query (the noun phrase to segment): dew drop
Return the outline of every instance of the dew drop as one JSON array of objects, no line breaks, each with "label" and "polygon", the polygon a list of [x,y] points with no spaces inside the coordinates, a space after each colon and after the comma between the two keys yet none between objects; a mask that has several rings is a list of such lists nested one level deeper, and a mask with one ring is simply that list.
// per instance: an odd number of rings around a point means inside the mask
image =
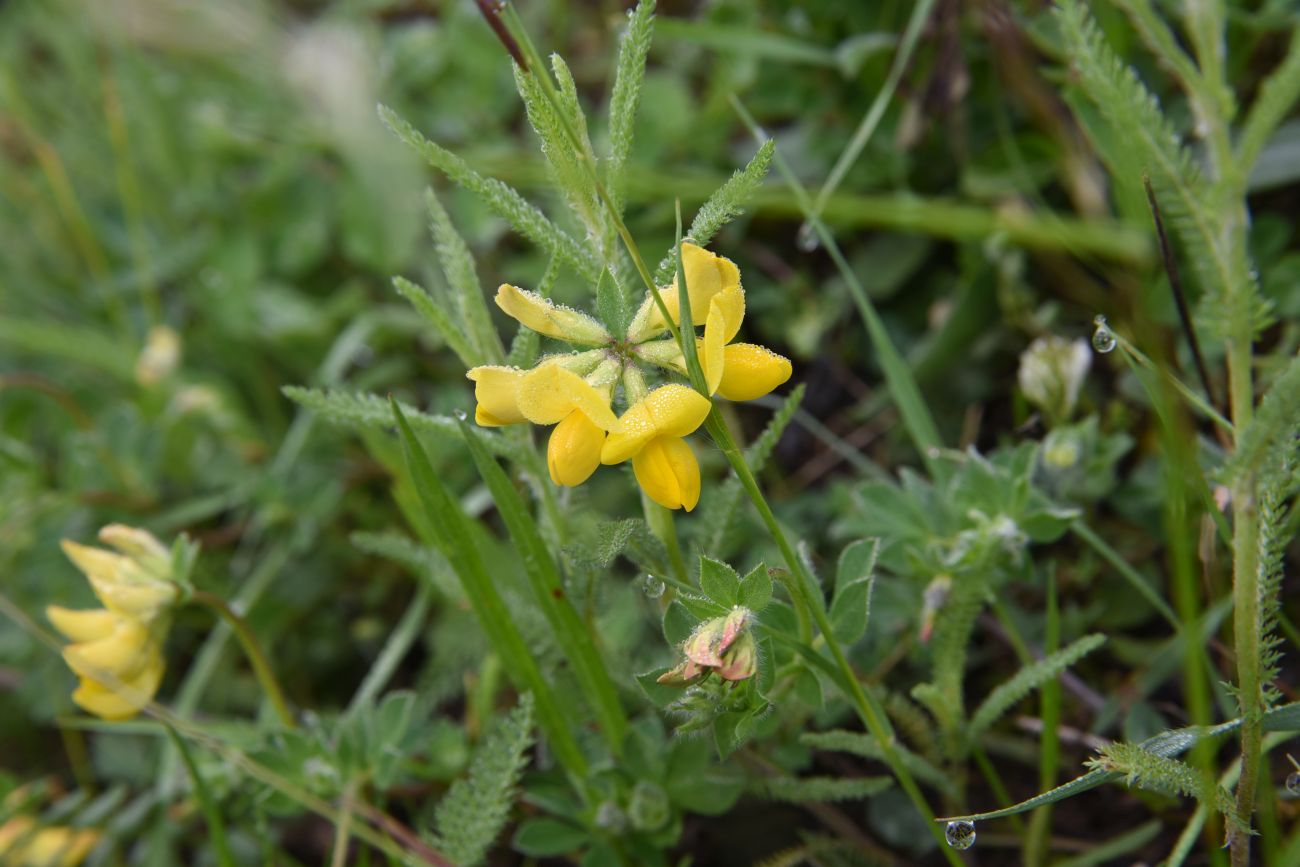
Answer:
[{"label": "dew drop", "polygon": [[1294,771],[1287,776],[1285,784],[1287,790],[1291,795],[1300,797],[1300,771]]},{"label": "dew drop", "polygon": [[967,821],[949,821],[945,830],[945,837],[949,846],[958,850],[967,850],[975,843],[976,833],[974,823]]},{"label": "dew drop", "polygon": [[454,409],[453,412],[454,417],[460,421],[466,421],[468,417],[467,413],[460,409]]},{"label": "dew drop", "polygon": [[664,594],[666,586],[663,580],[652,574],[647,574],[642,581],[642,587],[646,595],[650,598],[655,599],[659,598]]},{"label": "dew drop", "polygon": [[1105,354],[1115,350],[1117,343],[1117,339],[1114,333],[1109,327],[1104,316],[1098,315],[1095,319],[1096,328],[1091,340],[1092,347],[1097,353]]},{"label": "dew drop", "polygon": [[796,242],[799,249],[804,252],[814,252],[819,246],[820,242],[816,232],[812,224],[805,221],[800,227],[797,233]]}]

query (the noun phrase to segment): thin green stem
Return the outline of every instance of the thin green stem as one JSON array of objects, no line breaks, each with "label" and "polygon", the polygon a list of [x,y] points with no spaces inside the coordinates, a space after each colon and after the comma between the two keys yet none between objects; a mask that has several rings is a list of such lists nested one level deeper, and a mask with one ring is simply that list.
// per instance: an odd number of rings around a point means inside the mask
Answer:
[{"label": "thin green stem", "polygon": [[199,771],[187,746],[171,723],[164,719],[163,726],[182,759],[193,784],[195,793],[208,826],[208,835],[210,844],[213,848],[219,867],[235,867],[236,862],[230,849],[219,809]]},{"label": "thin green stem", "polygon": [[189,599],[209,608],[230,626],[239,639],[266,697],[271,703],[282,724],[287,728],[296,728],[296,722],[280,685],[255,635],[245,620],[230,607],[222,598],[206,591],[194,591]]},{"label": "thin green stem", "polygon": [[330,867],[342,867],[346,864],[351,834],[351,828],[355,813],[355,803],[358,787],[358,781],[354,779],[347,784],[341,798],[341,815],[336,823]]},{"label": "thin green stem", "polygon": [[1069,525],[1072,532],[1091,547],[1117,571],[1176,631],[1181,631],[1182,625],[1172,608],[1150,585],[1113,547],[1081,520],[1076,520]]},{"label": "thin green stem", "polygon": [[808,594],[818,585],[786,537],[720,414],[714,407],[705,424],[726,457],[779,549],[789,568],[800,579],[789,585],[802,595],[805,606],[812,615],[842,677],[842,682],[855,709],[868,731],[880,744],[884,760],[916,808],[926,820],[948,860],[955,865],[961,864],[960,858],[946,846],[942,831],[934,822],[935,816],[914,778],[903,764],[895,748],[895,738],[886,720],[869,700],[833,631],[823,605],[819,605]]}]

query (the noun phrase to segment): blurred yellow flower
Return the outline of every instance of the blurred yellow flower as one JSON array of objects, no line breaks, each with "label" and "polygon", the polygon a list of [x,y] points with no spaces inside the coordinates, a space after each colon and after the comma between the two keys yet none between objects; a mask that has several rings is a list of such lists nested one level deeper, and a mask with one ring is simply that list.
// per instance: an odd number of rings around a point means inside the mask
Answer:
[{"label": "blurred yellow flower", "polygon": [[82,863],[99,840],[100,833],[93,829],[77,829],[59,826],[39,828],[30,816],[16,816],[0,825],[0,863],[14,867],[76,867]]},{"label": "blurred yellow flower", "polygon": [[[503,283],[495,299],[500,308],[532,331],[582,347],[600,348],[544,358],[532,371],[497,365],[476,366],[466,374],[475,383],[476,421],[485,427],[521,423],[555,426],[548,444],[547,465],[553,483],[571,487],[586,481],[601,463],[616,464],[631,459],[636,480],[651,499],[667,508],[693,510],[700,496],[700,466],[684,438],[701,425],[712,407],[709,398],[682,384],[667,384],[647,393],[637,366],[644,362],[681,374],[687,369],[675,338],[658,339],[670,326],[650,292],[635,315],[624,340],[618,340],[597,320],[526,290]],[[738,333],[746,308],[739,270],[733,263],[690,242],[680,248],[693,322],[704,327],[704,336],[695,338],[708,392],[735,401],[760,397],[790,379],[790,361],[758,345],[731,342]],[[672,324],[680,323],[680,302],[676,280],[660,294]],[[628,408],[621,418],[612,411],[617,381],[634,373],[638,387],[623,389]]]},{"label": "blurred yellow flower", "polygon": [[64,659],[81,680],[72,700],[85,710],[110,721],[132,717],[151,700],[158,688],[165,668],[161,650],[167,627],[167,616],[178,595],[177,585],[172,581],[170,552],[155,538],[144,530],[111,524],[100,531],[100,539],[118,548],[118,553],[63,540],[62,549],[87,578],[104,609],[78,611],[51,604],[45,612],[51,624],[71,642],[63,650]]}]

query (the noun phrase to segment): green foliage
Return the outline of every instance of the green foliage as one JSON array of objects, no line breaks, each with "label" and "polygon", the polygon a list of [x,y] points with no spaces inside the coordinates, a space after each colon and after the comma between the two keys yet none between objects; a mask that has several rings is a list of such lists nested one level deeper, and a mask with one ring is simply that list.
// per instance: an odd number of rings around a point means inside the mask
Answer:
[{"label": "green foliage", "polygon": [[[449,309],[459,312],[458,321],[453,329],[461,333],[467,333],[476,351],[469,357],[461,356],[461,360],[468,366],[499,363],[503,357],[504,351],[490,316],[479,281],[473,258],[465,242],[452,224],[450,217],[432,189],[428,189],[425,198],[431,221],[431,228],[438,260],[454,300],[438,305],[438,309]],[[398,284],[398,290],[424,314],[429,305],[418,302]],[[451,345],[451,339],[444,333],[444,337]]]},{"label": "green foliage", "polygon": [[[697,212],[685,237],[698,245],[706,245],[722,227],[743,213],[746,205],[763,182],[769,169],[775,149],[774,143],[770,140],[763,143],[744,168],[737,170],[723,185],[713,192]],[[670,251],[661,262],[656,272],[656,281],[661,284],[668,282],[671,277],[674,266],[674,254]]]},{"label": "green foliage", "polygon": [[863,799],[876,795],[890,786],[892,781],[889,777],[776,777],[764,780],[756,787],[759,793],[774,800],[796,803],[826,802]]},{"label": "green foliage", "polygon": [[523,236],[552,255],[560,258],[583,277],[594,280],[599,272],[598,266],[573,238],[549,221],[541,211],[529,203],[515,190],[497,179],[486,177],[474,171],[464,160],[421,135],[406,121],[386,106],[380,106],[380,117],[395,135],[456,183],[479,196],[495,212],[509,223]]},{"label": "green foliage", "polygon": [[840,556],[829,614],[837,639],[848,645],[854,643],[866,632],[869,621],[872,589],[875,565],[879,550],[879,539],[856,541],[847,546]]},{"label": "green foliage", "polygon": [[1011,678],[994,689],[980,705],[971,718],[966,730],[969,737],[976,738],[990,727],[1005,713],[1033,690],[1052,680],[1056,679],[1070,666],[1105,643],[1105,635],[1093,634],[1080,639],[1040,660],[1024,667]]},{"label": "green foliage", "polygon": [[654,0],[641,0],[628,14],[628,27],[621,38],[613,85],[609,101],[609,157],[605,169],[605,182],[616,209],[621,215],[627,165],[631,153],[634,126],[645,76],[645,66],[653,34],[655,4]]},{"label": "green foliage", "polygon": [[1267,324],[1267,308],[1263,306],[1243,253],[1228,249],[1218,198],[1200,173],[1189,151],[1181,143],[1181,137],[1164,116],[1157,101],[1128,66],[1113,51],[1083,4],[1073,0],[1062,0],[1056,8],[1066,51],[1085,93],[1098,106],[1113,129],[1116,141],[1134,150],[1158,192],[1162,206],[1179,235],[1208,296],[1209,307],[1204,321],[1224,335],[1233,332],[1234,324],[1247,323],[1256,330]]},{"label": "green foliage", "polygon": [[438,804],[434,816],[435,844],[454,864],[474,867],[484,861],[494,842],[504,829],[517,794],[517,786],[527,760],[527,751],[532,743],[532,698],[525,692],[514,710],[499,719],[477,750],[466,778],[457,781]]},{"label": "green foliage", "polygon": [[[848,753],[874,760],[883,760],[884,752],[877,740],[868,734],[843,730],[832,730],[819,732],[807,732],[800,736],[801,742],[817,749]],[[949,792],[953,790],[953,781],[940,770],[924,758],[896,744],[895,748],[908,769],[917,779],[942,791]]]},{"label": "green foliage", "polygon": [[1236,815],[1233,801],[1227,791],[1187,764],[1176,759],[1156,755],[1136,745],[1118,742],[1104,746],[1099,757],[1089,762],[1092,766],[1110,773],[1122,774],[1127,785],[1175,796],[1192,797],[1228,818],[1240,828],[1245,826]]}]

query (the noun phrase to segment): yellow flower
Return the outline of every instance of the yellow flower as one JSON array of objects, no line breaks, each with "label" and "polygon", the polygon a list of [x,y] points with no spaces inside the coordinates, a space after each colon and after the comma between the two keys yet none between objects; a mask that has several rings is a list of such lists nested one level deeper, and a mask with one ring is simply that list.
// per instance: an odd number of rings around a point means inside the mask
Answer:
[{"label": "yellow flower", "polygon": [[553,303],[537,294],[508,284],[501,284],[495,301],[503,311],[530,329],[540,334],[578,344],[597,346],[609,344],[611,338],[609,332],[598,321],[584,313]]},{"label": "yellow flower", "polygon": [[181,342],[179,334],[169,326],[159,325],[149,329],[145,346],[137,359],[133,374],[138,384],[147,387],[153,386],[171,375],[179,365],[181,353]]},{"label": "yellow flower", "polygon": [[148,532],[120,525],[111,525],[102,529],[99,537],[123,553],[116,553],[63,540],[63,550],[85,575],[105,609],[78,611],[51,604],[47,609],[47,618],[71,643],[64,648],[64,659],[81,680],[72,698],[82,708],[107,720],[126,719],[138,713],[155,695],[165,669],[161,649],[167,625],[166,616],[179,591],[171,579],[171,560],[168,550]]},{"label": "yellow flower", "polygon": [[620,429],[620,424],[610,407],[612,387],[618,366],[614,361],[602,365],[589,377],[595,384],[559,364],[541,365],[523,378],[518,393],[518,408],[527,420],[540,425],[556,425],[548,444],[548,467],[552,480],[559,485],[575,486],[587,480],[598,466],[607,431]]},{"label": "yellow flower", "polygon": [[76,867],[82,863],[99,840],[100,833],[93,829],[76,829],[58,826],[37,829],[35,821],[29,816],[15,816],[0,826],[0,863],[14,867]]},{"label": "yellow flower", "polygon": [[[686,280],[692,320],[697,326],[703,322],[713,298],[722,292],[740,289],[740,273],[735,264],[692,243],[683,242],[681,246],[682,267]],[[668,329],[652,296],[648,294],[629,328],[629,341],[639,343]],[[659,293],[675,325],[680,322],[679,291],[675,275],[672,284]]]},{"label": "yellow flower", "polygon": [[[672,509],[693,510],[700,496],[700,467],[685,437],[697,429],[712,408],[709,398],[683,385],[669,384],[648,393],[639,366],[647,362],[682,374],[687,370],[675,339],[653,339],[681,320],[680,300],[676,280],[660,292],[666,315],[648,292],[623,339],[615,339],[601,323],[586,314],[553,303],[537,294],[505,283],[500,286],[495,301],[503,311],[536,333],[594,349],[546,358],[532,370],[490,365],[472,368],[466,376],[475,382],[476,422],[489,427],[529,422],[555,426],[548,442],[547,465],[553,483],[573,487],[587,480],[601,464],[615,464],[631,459],[636,479],[650,499]],[[709,395],[718,394],[730,400],[748,400],[766,394],[791,377],[790,361],[758,345],[732,342],[744,318],[745,300],[737,265],[688,241],[680,247],[692,322],[704,328],[703,338],[695,337]],[[611,408],[620,376],[625,383],[623,397],[630,406],[620,419]]]},{"label": "yellow flower", "polygon": [[687,386],[672,384],[656,388],[630,408],[620,419],[621,429],[609,435],[602,448],[601,463],[618,464],[631,458],[637,481],[652,500],[670,509],[684,508],[689,512],[697,505],[700,489],[699,466],[690,448],[682,438],[695,431],[708,415],[711,408],[709,400]]},{"label": "yellow flower", "polygon": [[[738,332],[745,314],[745,300],[743,290],[738,282],[711,295],[708,303],[704,339],[697,341],[697,350],[710,394],[718,394],[729,400],[744,401],[763,396],[789,379],[793,369],[789,360],[759,345],[744,343],[730,344]],[[665,340],[641,346],[640,353],[647,361],[685,372],[685,361],[675,341]],[[695,294],[691,291],[693,311],[695,306]],[[688,291],[692,287],[688,276]]]},{"label": "yellow flower", "polygon": [[491,427],[519,423],[526,420],[518,408],[518,392],[520,384],[527,372],[517,368],[490,365],[475,367],[467,372],[467,378],[475,382],[475,397],[476,401],[475,420],[480,426]]}]

